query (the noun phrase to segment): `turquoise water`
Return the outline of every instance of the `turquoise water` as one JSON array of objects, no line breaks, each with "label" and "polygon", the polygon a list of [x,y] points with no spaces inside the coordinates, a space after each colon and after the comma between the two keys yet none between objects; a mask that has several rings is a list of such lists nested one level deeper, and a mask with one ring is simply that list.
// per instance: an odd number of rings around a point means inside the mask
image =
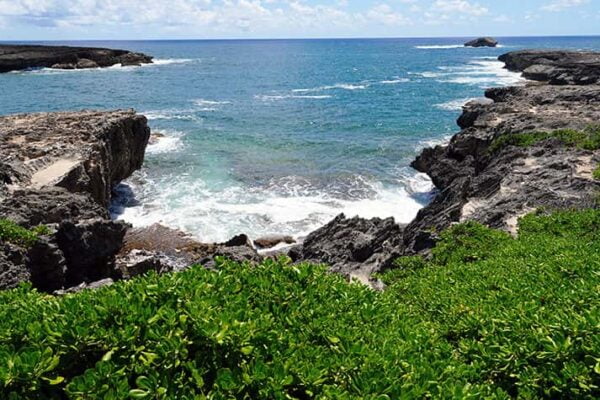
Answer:
[{"label": "turquoise water", "polygon": [[302,40],[110,42],[73,42],[68,44],[124,48],[155,55],[157,62],[151,66],[72,71],[38,70],[0,75],[0,113],[11,113],[55,110],[133,108],[146,115],[154,132],[162,133],[165,137],[149,147],[144,168],[122,186],[112,211],[137,226],[160,222],[192,233],[204,241],[223,240],[241,232],[255,237],[267,234],[305,235],[340,212],[367,217],[394,217],[400,222],[408,222],[428,200],[432,184],[408,165],[422,147],[442,142],[459,129],[454,125],[463,102],[483,95],[483,88],[521,83],[519,76],[502,69],[495,57],[507,51],[535,47],[560,47],[580,49],[600,49],[600,38],[502,38],[503,48],[489,49],[462,48],[463,39]]}]

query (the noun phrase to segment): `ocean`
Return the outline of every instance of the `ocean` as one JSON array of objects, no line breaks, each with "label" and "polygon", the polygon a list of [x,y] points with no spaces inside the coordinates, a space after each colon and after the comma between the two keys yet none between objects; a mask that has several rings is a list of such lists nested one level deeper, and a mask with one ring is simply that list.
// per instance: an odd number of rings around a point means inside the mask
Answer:
[{"label": "ocean", "polygon": [[51,42],[57,44],[119,48],[142,52],[155,56],[155,64],[139,67],[116,67],[92,70],[61,71],[46,69],[0,74],[0,114],[60,110],[134,108],[148,118],[152,131],[163,136],[148,148],[144,167],[119,186],[110,212],[138,227],[159,223],[188,232],[204,242],[223,241],[241,232],[253,238],[277,233],[302,237],[342,212],[348,216],[393,217],[400,223],[408,223],[431,198],[433,187],[429,179],[408,166],[422,148],[444,142],[458,130],[455,122],[465,101],[483,96],[484,88],[524,83],[518,74],[508,72],[496,58],[505,52],[526,48],[600,49],[600,37],[546,37],[542,38],[500,38],[501,48],[463,48],[464,38],[181,41]]}]

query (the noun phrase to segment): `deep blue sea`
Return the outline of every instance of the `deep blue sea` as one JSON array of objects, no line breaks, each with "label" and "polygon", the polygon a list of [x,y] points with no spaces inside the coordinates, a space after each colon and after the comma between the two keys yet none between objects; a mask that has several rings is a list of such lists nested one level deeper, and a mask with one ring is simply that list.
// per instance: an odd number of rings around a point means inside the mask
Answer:
[{"label": "deep blue sea", "polygon": [[305,235],[341,212],[368,217],[394,217],[400,222],[409,222],[429,199],[432,186],[427,177],[418,174],[408,166],[421,148],[444,141],[458,129],[454,123],[465,101],[482,96],[484,88],[522,83],[519,75],[506,71],[496,59],[499,54],[517,49],[545,47],[600,50],[600,37],[568,37],[560,38],[501,38],[502,48],[462,48],[462,38],[432,39],[184,41],[102,42],[64,42],[60,44],[121,48],[144,52],[156,57],[156,64],[140,67],[119,67],[97,70],[59,71],[45,69],[0,75],[0,113],[85,109],[134,108],[148,117],[152,130],[165,136],[148,148],[144,168],[127,181],[113,207],[114,214],[138,226],[158,222],[188,231],[204,241],[220,241],[242,232],[254,237],[269,234]]}]

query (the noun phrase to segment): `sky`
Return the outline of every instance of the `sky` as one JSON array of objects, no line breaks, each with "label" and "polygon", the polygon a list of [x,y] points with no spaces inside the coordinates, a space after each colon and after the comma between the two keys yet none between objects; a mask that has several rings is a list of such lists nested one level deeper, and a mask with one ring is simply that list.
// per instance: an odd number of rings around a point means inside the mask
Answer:
[{"label": "sky", "polygon": [[382,37],[515,36],[580,35],[600,35],[600,0],[329,0],[53,0],[0,0],[0,40],[170,39],[269,38]]}]

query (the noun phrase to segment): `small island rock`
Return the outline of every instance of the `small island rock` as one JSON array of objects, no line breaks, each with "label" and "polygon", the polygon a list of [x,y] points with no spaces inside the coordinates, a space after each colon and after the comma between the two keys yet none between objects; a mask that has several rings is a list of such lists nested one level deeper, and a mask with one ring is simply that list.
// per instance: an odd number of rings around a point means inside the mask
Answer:
[{"label": "small island rock", "polygon": [[489,37],[482,37],[467,42],[463,45],[466,47],[495,47],[498,45],[498,41],[496,39]]}]

